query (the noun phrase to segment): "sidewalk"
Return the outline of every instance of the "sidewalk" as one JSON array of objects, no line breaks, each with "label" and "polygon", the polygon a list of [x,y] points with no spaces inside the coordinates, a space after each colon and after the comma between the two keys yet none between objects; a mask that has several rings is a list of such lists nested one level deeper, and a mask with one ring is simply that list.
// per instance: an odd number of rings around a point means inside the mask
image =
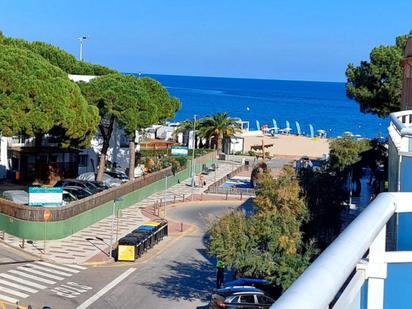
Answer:
[{"label": "sidewalk", "polygon": [[[70,236],[60,240],[50,240],[46,242],[46,254],[43,254],[44,245],[43,241],[33,241],[33,244],[25,244],[24,251],[58,263],[69,264],[81,264],[91,260],[95,255],[100,260],[103,258],[109,259],[108,254],[111,239],[112,215]],[[217,171],[204,176],[207,186],[193,188],[190,186],[191,180],[190,178],[183,182],[167,189],[167,195],[164,191],[158,192],[135,204],[121,211],[119,218],[115,218],[113,243],[151,218],[150,211],[143,215],[142,210],[146,208],[150,209],[161,200],[163,204],[165,197],[168,202],[178,201],[182,201],[184,196],[186,201],[191,200],[192,190],[194,195],[198,196],[202,195],[209,185],[215,181],[220,179],[240,165],[236,163],[228,163],[223,161],[219,161]],[[14,247],[19,248],[22,240],[6,233],[4,242]],[[174,226],[172,230],[178,229]]]}]

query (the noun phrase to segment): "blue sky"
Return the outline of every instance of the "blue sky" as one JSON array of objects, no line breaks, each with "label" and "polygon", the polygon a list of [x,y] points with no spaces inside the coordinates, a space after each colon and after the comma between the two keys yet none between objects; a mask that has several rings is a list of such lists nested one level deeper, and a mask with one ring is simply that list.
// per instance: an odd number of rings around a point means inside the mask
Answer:
[{"label": "blue sky", "polygon": [[344,73],[347,63],[356,63],[367,58],[372,47],[382,44],[392,44],[396,35],[407,33],[412,27],[412,1],[390,0],[354,0],[336,1],[330,0],[296,1],[266,0],[253,1],[247,0],[139,0],[121,1],[73,0],[12,1],[0,0],[0,29],[8,36],[49,42],[62,48],[78,57],[79,42],[76,38],[83,34],[91,37],[85,44],[85,60],[113,67],[121,71],[181,75],[244,77],[274,79],[345,81]]}]

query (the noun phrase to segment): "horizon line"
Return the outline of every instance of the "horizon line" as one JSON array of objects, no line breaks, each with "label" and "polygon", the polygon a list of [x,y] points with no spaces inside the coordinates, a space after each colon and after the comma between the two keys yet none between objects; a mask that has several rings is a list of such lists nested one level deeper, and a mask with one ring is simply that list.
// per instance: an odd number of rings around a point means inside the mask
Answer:
[{"label": "horizon line", "polygon": [[208,78],[212,78],[233,79],[244,79],[253,80],[274,81],[281,81],[302,82],[308,82],[329,83],[336,83],[343,84],[347,82],[343,81],[337,81],[315,80],[310,80],[288,79],[268,78],[246,77],[241,77],[219,76],[211,76],[205,75],[207,76],[195,75],[190,75],[168,74],[155,73],[131,72],[124,72],[124,74],[129,74],[138,75],[140,74],[148,76],[149,75],[169,76],[176,77],[187,77]]}]

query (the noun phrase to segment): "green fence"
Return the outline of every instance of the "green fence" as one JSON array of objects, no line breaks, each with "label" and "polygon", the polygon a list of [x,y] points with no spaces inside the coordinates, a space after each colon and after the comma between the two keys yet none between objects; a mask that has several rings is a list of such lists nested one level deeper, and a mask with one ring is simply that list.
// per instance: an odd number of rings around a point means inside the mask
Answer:
[{"label": "green fence", "polygon": [[[41,240],[45,238],[49,240],[64,238],[93,224],[111,215],[113,207],[113,201],[109,201],[99,206],[81,213],[65,220],[46,222],[23,220],[18,219],[0,212],[0,230],[20,238],[32,240]],[[137,190],[122,196],[122,201],[118,202],[116,206],[120,209],[126,208],[140,201],[154,193],[164,190],[165,186],[165,180],[164,178]],[[187,179],[191,174],[191,162],[188,161],[187,167],[174,175],[168,177],[167,181],[169,187]],[[199,173],[204,165],[209,166],[216,161],[214,152],[207,155],[200,157],[195,160],[195,171]]]}]

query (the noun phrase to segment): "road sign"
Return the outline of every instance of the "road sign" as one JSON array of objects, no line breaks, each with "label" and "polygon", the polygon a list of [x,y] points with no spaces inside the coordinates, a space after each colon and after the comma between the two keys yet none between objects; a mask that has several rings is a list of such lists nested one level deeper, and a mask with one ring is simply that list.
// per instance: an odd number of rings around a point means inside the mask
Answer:
[{"label": "road sign", "polygon": [[29,187],[29,206],[37,206],[50,207],[61,206],[63,202],[62,195],[63,197],[63,188],[61,187],[48,188],[38,187]]},{"label": "road sign", "polygon": [[44,221],[48,221],[50,219],[51,215],[51,211],[47,209],[46,209],[43,214],[44,220]]},{"label": "road sign", "polygon": [[188,154],[188,147],[182,146],[172,146],[171,149],[171,155],[174,156],[187,156]]}]

